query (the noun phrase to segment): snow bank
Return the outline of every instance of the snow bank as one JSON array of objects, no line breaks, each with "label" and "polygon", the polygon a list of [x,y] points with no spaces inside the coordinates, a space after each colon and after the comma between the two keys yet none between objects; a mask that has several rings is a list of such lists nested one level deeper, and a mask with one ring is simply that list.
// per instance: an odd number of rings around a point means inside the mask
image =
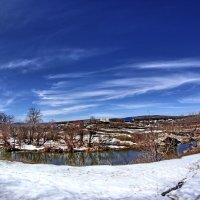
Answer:
[{"label": "snow bank", "polygon": [[[181,200],[188,199],[196,199],[200,193],[200,171],[199,167],[200,161],[200,154],[198,154],[178,159],[163,161],[156,163],[128,165],[124,166],[99,166],[79,167],[59,166],[39,164],[25,164],[17,162],[0,161],[0,200],[8,199],[17,200],[19,199],[28,200],[38,199],[43,200],[79,199],[86,200],[90,199],[93,200],[103,200],[107,199],[128,200],[168,199],[170,195],[178,196]],[[167,196],[163,197],[161,193],[177,185],[177,183],[184,179],[185,181],[183,187],[175,191],[170,192]]]},{"label": "snow bank", "polygon": [[42,150],[45,148],[43,147],[37,147],[33,145],[25,145],[25,144],[21,146],[20,149],[23,150],[31,150],[29,151],[38,150]]}]

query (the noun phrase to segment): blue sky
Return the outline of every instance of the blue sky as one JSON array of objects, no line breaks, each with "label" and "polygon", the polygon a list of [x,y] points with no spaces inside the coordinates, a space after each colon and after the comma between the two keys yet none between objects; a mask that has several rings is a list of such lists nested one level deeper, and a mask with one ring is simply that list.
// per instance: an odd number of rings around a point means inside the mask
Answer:
[{"label": "blue sky", "polygon": [[52,119],[59,120],[84,119],[91,116],[100,117],[123,117],[147,114],[167,114],[174,115],[194,113],[199,112],[200,96],[200,36],[200,23],[199,1],[192,1],[128,0],[92,0],[88,1],[68,0],[51,1],[45,0],[1,0],[0,7],[0,111],[12,114],[19,120],[23,120],[29,107],[35,106],[41,109],[45,122]]}]

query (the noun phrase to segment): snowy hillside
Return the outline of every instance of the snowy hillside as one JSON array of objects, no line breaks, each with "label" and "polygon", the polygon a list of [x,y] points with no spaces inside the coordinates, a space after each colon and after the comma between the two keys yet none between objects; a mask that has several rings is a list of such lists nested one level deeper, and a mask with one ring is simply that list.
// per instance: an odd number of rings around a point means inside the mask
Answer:
[{"label": "snowy hillside", "polygon": [[[38,199],[42,200],[49,199],[55,200],[68,199],[80,199],[85,200],[92,199],[96,200],[111,199],[129,200],[154,199],[171,199],[168,197],[173,197],[173,199],[179,199],[183,200],[189,199],[191,200],[200,198],[200,154],[197,154],[179,159],[157,162],[159,163],[140,164],[121,166],[99,166],[79,167],[59,166],[39,164],[25,164],[16,162],[0,161],[0,200],[9,199],[15,200],[20,199],[26,200]],[[182,182],[182,187],[168,193],[166,191],[176,186]],[[168,194],[164,196],[160,195],[164,192]]]}]

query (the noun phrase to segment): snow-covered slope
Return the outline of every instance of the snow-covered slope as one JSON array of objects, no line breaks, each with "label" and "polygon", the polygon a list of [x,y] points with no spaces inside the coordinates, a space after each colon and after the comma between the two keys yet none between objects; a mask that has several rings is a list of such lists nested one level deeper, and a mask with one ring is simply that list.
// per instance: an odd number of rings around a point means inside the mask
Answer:
[{"label": "snow-covered slope", "polygon": [[[200,198],[200,154],[197,154],[179,159],[157,162],[159,163],[140,164],[121,166],[99,166],[79,167],[59,166],[39,164],[25,164],[16,162],[0,161],[0,200],[8,199],[17,200],[15,199],[31,200],[42,199],[55,200],[78,199],[91,200],[96,199],[100,200],[107,199],[133,200],[148,199],[171,199],[167,196],[174,197],[180,197],[176,199],[184,200],[189,199],[191,200]],[[180,188],[169,193],[164,197],[160,194],[175,186],[182,180],[185,184]]]}]

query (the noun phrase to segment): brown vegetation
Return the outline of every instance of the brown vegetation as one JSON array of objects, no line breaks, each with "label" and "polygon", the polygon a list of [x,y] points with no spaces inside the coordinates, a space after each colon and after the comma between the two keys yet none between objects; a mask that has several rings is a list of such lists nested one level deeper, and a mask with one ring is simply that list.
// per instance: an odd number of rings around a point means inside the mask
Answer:
[{"label": "brown vegetation", "polygon": [[[147,162],[158,161],[162,159],[167,159],[174,156],[170,153],[176,149],[177,141],[183,140],[189,142],[193,140],[200,140],[199,128],[200,120],[199,115],[192,116],[174,121],[158,122],[147,121],[139,126],[135,122],[129,123],[121,122],[111,122],[107,123],[97,122],[94,118],[85,124],[82,122],[78,124],[72,123],[59,124],[54,122],[42,123],[41,114],[39,110],[35,108],[31,108],[28,112],[25,123],[17,124],[13,123],[13,118],[2,113],[0,115],[0,139],[4,149],[11,151],[23,149],[23,145],[32,145],[36,147],[43,147],[42,151],[53,152],[70,152],[77,151],[81,149],[86,149],[90,151],[102,150],[106,150],[110,149],[109,146],[116,146],[124,148],[142,150],[147,152],[138,162]],[[134,129],[134,133],[130,131]]]}]

